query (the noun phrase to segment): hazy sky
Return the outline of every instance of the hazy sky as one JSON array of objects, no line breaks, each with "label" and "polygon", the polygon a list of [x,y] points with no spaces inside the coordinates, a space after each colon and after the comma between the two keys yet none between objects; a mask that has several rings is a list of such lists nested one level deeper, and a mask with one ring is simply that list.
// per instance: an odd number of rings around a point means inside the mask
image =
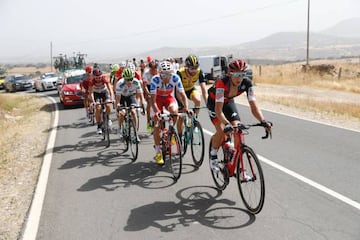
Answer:
[{"label": "hazy sky", "polygon": [[[50,42],[52,42],[53,56],[64,53],[70,56],[75,52],[88,53],[88,60],[102,61],[110,56],[125,57],[162,47],[199,47],[232,45],[260,39],[273,33],[287,31],[307,31],[307,0],[185,0],[177,1],[171,0],[41,0],[0,0],[0,62],[29,61],[50,58]],[[332,26],[343,20],[360,16],[360,0],[310,0],[310,31],[320,31]]]}]

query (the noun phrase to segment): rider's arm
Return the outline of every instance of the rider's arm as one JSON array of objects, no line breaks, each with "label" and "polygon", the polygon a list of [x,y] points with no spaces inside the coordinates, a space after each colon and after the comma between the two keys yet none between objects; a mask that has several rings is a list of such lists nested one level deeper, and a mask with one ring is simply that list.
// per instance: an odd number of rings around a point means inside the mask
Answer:
[{"label": "rider's arm", "polygon": [[93,90],[93,86],[91,85],[89,85],[89,90],[90,98],[93,103],[95,103]]},{"label": "rider's arm", "polygon": [[202,82],[201,84],[200,82],[200,86],[202,94],[203,99],[205,104],[206,104],[207,100],[207,96],[206,83]]},{"label": "rider's arm", "polygon": [[249,101],[250,108],[253,115],[256,119],[260,122],[264,120],[264,118],[261,111],[257,105],[256,101],[254,99],[253,101]]},{"label": "rider's arm", "polygon": [[114,100],[114,93],[110,84],[110,82],[106,82],[106,86],[108,90],[110,95],[110,99],[113,100]]}]

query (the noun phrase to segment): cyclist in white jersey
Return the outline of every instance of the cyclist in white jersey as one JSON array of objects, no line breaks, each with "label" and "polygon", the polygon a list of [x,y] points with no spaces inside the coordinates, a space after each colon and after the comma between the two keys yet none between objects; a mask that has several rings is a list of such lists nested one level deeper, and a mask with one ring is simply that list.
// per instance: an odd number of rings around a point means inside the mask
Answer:
[{"label": "cyclist in white jersey", "polygon": [[147,131],[150,132],[152,131],[152,127],[150,123],[151,113],[150,114],[151,110],[150,111],[151,105],[150,86],[150,84],[152,77],[159,73],[158,72],[157,67],[158,69],[158,64],[155,60],[151,60],[148,65],[148,68],[146,68],[142,78],[143,78],[143,88],[144,96],[147,102],[146,110],[147,118]]},{"label": "cyclist in white jersey", "polygon": [[[174,91],[176,87],[184,107],[184,111],[188,112],[188,103],[182,83],[179,76],[173,72],[173,65],[168,61],[164,61],[159,64],[159,74],[152,77],[150,85],[151,103],[155,114],[154,115],[155,124],[153,133],[156,153],[155,158],[156,163],[160,165],[164,165],[164,162],[160,147],[160,127],[157,123],[159,120],[158,116],[164,108],[172,114],[178,114],[178,104],[174,96]],[[175,125],[177,119],[175,116],[174,121]]]},{"label": "cyclist in white jersey", "polygon": [[[144,108],[144,104],[145,100],[144,99],[143,92],[140,81],[136,78],[134,73],[132,69],[126,67],[122,73],[123,78],[118,81],[116,85],[116,106],[137,106],[137,99],[139,99],[140,104],[143,108],[142,114],[145,115]],[[125,114],[125,109],[123,109],[117,112],[119,129],[120,128],[124,118]],[[132,118],[136,127],[138,124],[137,112],[135,108],[131,110]],[[121,129],[119,132],[121,133]]]}]

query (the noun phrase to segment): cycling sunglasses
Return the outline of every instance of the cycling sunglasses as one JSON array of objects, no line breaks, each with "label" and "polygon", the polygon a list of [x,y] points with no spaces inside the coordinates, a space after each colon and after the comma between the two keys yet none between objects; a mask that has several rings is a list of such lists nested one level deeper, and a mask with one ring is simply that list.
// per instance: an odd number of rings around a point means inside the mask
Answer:
[{"label": "cycling sunglasses", "polygon": [[230,72],[230,75],[234,77],[239,77],[243,78],[247,75],[246,74],[245,72]]},{"label": "cycling sunglasses", "polygon": [[125,78],[125,81],[129,82],[134,80],[132,79],[134,78]]},{"label": "cycling sunglasses", "polygon": [[168,78],[172,76],[172,74],[170,73],[161,73],[160,76],[162,78]]}]

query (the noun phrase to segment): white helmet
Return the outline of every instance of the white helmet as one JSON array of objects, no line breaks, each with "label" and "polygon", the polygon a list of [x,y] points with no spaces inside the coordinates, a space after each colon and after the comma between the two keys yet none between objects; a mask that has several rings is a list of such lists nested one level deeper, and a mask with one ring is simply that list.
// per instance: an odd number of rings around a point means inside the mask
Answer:
[{"label": "white helmet", "polygon": [[136,70],[136,68],[134,64],[130,62],[128,62],[127,67],[128,68],[130,68],[134,73]]},{"label": "white helmet", "polygon": [[159,71],[164,72],[173,72],[173,64],[171,62],[167,61],[162,61],[161,63],[160,61],[159,67]]},{"label": "white helmet", "polygon": [[120,61],[119,67],[125,68],[126,67],[126,63],[127,62],[123,61],[121,63]]}]

